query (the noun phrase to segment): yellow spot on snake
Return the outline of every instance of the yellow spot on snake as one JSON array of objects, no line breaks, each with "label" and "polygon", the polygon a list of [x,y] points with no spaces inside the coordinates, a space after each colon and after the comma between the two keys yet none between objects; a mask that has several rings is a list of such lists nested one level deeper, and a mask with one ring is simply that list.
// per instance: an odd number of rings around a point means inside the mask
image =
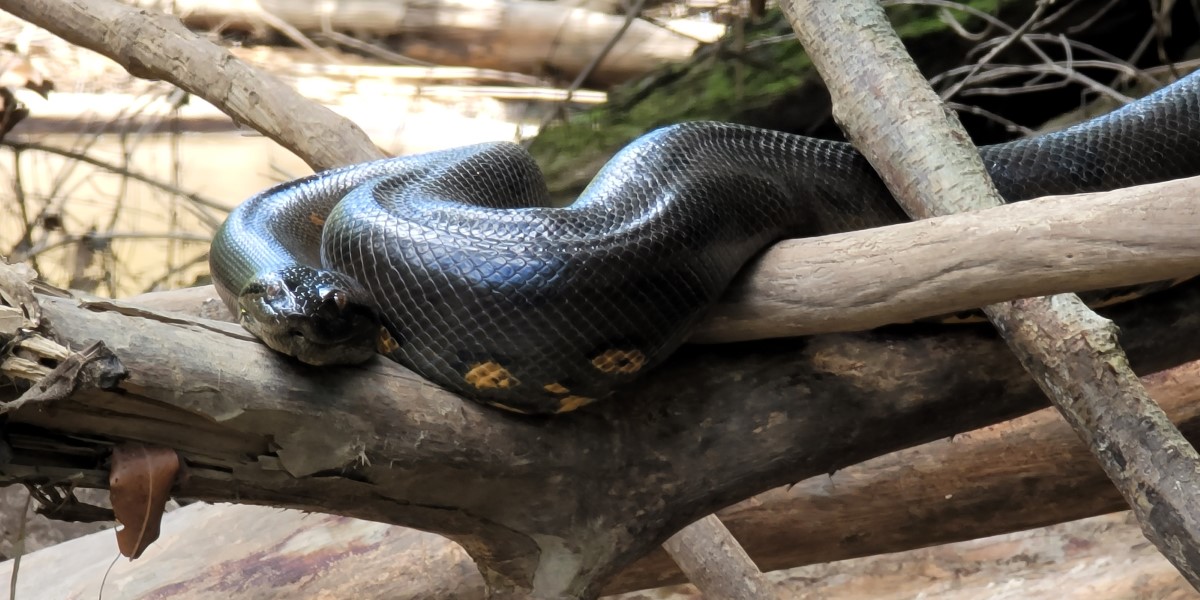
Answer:
[{"label": "yellow spot on snake", "polygon": [[399,348],[399,344],[395,340],[390,334],[386,328],[381,327],[377,342],[377,352],[384,354],[389,354]]},{"label": "yellow spot on snake", "polygon": [[625,350],[611,349],[598,355],[592,359],[593,366],[600,371],[607,374],[631,374],[636,373],[646,364],[646,355],[639,350]]},{"label": "yellow spot on snake", "polygon": [[483,363],[475,363],[464,376],[465,381],[477,389],[509,389],[517,386],[521,382],[497,362],[488,361]]},{"label": "yellow spot on snake", "polygon": [[310,213],[309,218],[310,222],[314,225],[318,227],[324,227],[325,219],[319,215],[315,213]]},{"label": "yellow spot on snake", "polygon": [[595,398],[573,395],[560,399],[560,407],[555,412],[558,414],[570,412],[594,402]]},{"label": "yellow spot on snake", "polygon": [[553,383],[547,384],[544,386],[544,390],[553,394],[567,394],[570,390],[564,386],[559,383],[555,382]]},{"label": "yellow spot on snake", "polygon": [[514,413],[526,415],[529,414],[527,411],[492,401],[487,402],[490,406]]}]

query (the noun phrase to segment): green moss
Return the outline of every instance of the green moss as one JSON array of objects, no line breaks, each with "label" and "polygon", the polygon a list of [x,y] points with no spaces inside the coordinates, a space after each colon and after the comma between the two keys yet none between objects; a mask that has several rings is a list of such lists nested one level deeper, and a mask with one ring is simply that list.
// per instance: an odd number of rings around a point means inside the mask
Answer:
[{"label": "green moss", "polygon": [[[613,91],[607,103],[545,127],[529,147],[546,172],[548,184],[555,195],[576,194],[612,154],[646,132],[665,125],[692,120],[740,121],[742,116],[768,106],[813,75],[813,66],[798,42],[780,37],[792,33],[789,24],[777,10],[760,24],[748,25],[744,36],[748,50],[738,51],[728,38],[716,46],[701,50],[691,63],[669,66],[651,75]],[[888,13],[901,36],[910,40],[949,29],[939,8],[901,5],[890,8]],[[995,15],[1006,6],[1027,0],[966,0],[965,5]],[[979,28],[981,21],[960,11],[952,13],[965,28]]]}]

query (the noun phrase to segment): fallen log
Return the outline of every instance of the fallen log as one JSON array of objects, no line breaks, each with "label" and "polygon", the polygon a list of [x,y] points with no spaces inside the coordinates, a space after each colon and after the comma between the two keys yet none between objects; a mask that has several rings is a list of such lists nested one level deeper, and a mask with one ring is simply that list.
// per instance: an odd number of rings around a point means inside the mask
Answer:
[{"label": "fallen log", "polygon": [[[387,3],[345,0],[336,3],[265,0],[231,0],[209,1],[187,0],[173,3],[173,10],[190,27],[201,29],[241,29],[263,38],[277,19],[305,34],[329,30],[373,37],[399,36],[390,49],[416,61],[512,71],[536,75],[551,74],[570,80],[579,75],[623,27],[626,18],[564,3],[529,0],[410,0]],[[689,23],[685,35],[636,19],[621,35],[619,41],[593,71],[590,79],[600,84],[614,83],[651,72],[662,65],[685,60],[698,48],[697,33],[708,39],[717,39],[724,28],[711,23],[707,32]],[[158,9],[162,4],[152,0],[139,0],[134,5]]]},{"label": "fallen log", "polygon": [[[775,570],[905,550],[1044,526],[1120,510],[1124,503],[1087,450],[1053,409],[1045,409],[1018,419],[899,452],[765,493],[718,513],[762,569]],[[108,576],[108,585],[127,591],[129,599],[152,597],[159,589],[201,598],[233,581],[247,594],[256,589],[278,593],[301,589],[309,596],[324,592],[345,596],[407,599],[483,597],[483,582],[463,548],[439,536],[381,524],[333,516],[238,505],[195,505],[168,514],[164,524],[164,542],[150,547],[139,562],[119,561]],[[985,570],[989,543],[1003,555],[996,566],[1010,565],[1016,542],[1032,556],[1047,555],[1034,572],[1022,571],[1024,580],[1041,578],[1045,583],[1017,588],[1021,597],[1034,597],[1060,580],[1046,575],[1050,561],[1075,572],[1089,560],[1103,565],[1125,560],[1121,575],[1105,583],[1113,589],[1187,589],[1185,581],[1140,536],[1131,517],[1120,525],[1113,543],[1089,534],[1088,544],[1071,552],[1073,563],[1056,554],[1046,538],[1054,532],[1070,532],[1074,524],[998,540],[981,539],[962,545],[838,564],[827,584],[818,579],[829,567],[769,575],[774,582],[803,577],[832,595],[847,576],[869,584],[870,565],[886,561],[888,572],[903,574],[894,584],[936,586],[938,582],[915,578],[918,571],[928,578],[930,569],[916,567],[919,560],[949,562],[952,558],[984,588],[998,581]],[[100,532],[25,556],[17,591],[39,590],[47,597],[72,597],[95,594],[116,550],[112,532]],[[1200,362],[1142,378],[1155,398],[1193,441],[1200,439]],[[684,580],[664,551],[654,551],[617,575],[606,589],[612,593],[680,583]],[[244,568],[250,558],[276,567],[247,578]],[[322,578],[310,578],[314,559],[323,563]],[[59,567],[68,555],[75,568],[65,573]],[[0,565],[0,578],[6,577],[12,561]],[[382,581],[374,575],[383,569],[393,576]],[[198,530],[221,533],[196,537]]]}]

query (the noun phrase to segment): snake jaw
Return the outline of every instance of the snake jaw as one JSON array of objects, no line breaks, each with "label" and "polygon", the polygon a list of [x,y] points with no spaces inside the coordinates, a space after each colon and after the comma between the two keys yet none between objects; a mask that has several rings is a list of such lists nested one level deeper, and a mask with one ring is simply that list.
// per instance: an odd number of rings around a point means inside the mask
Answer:
[{"label": "snake jaw", "polygon": [[307,267],[296,266],[278,271],[260,274],[244,287],[238,298],[240,320],[242,325],[274,350],[294,357],[304,363],[314,365],[356,364],[370,359],[375,354],[380,322],[365,293],[353,280],[331,272]]}]

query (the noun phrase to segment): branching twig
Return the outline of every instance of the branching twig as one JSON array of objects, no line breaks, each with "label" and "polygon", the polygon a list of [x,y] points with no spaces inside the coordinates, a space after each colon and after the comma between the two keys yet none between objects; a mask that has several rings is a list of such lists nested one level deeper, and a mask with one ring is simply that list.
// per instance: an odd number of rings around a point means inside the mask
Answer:
[{"label": "branching twig", "polygon": [[16,263],[26,260],[54,249],[74,244],[106,244],[113,240],[125,239],[142,240],[163,240],[184,241],[207,244],[211,242],[211,235],[194,233],[182,231],[172,232],[147,232],[133,231],[129,232],[111,231],[91,232],[81,234],[65,235],[57,240],[37,245],[22,254],[11,257]]},{"label": "branching twig", "polygon": [[210,229],[215,230],[220,224],[223,217],[219,217],[204,209],[212,209],[222,215],[230,210],[228,206],[195,193],[189,192],[171,184],[94,157],[88,154],[71,151],[35,142],[21,142],[10,140],[5,140],[0,143],[17,151],[27,151],[32,150],[54,154],[90,165],[140,182],[185,199],[195,207],[190,211]]},{"label": "branching twig", "polygon": [[943,101],[954,97],[974,76],[981,69],[988,64],[1001,52],[1008,48],[1014,43],[1020,40],[1022,36],[1029,32],[1039,23],[1039,19],[1045,11],[1049,4],[1049,0],[1039,0],[1031,16],[1024,21],[1022,25],[1000,40],[982,57],[981,57],[961,79],[949,88],[941,93]]}]

